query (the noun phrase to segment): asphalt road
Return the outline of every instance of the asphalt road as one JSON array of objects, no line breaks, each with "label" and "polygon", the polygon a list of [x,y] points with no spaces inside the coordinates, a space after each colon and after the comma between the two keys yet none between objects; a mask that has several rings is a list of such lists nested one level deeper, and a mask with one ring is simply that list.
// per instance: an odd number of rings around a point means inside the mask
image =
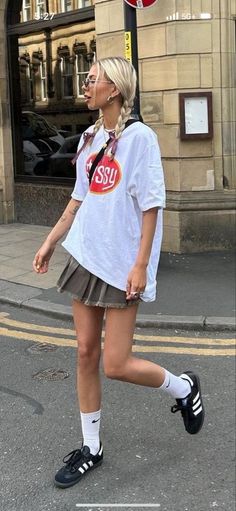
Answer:
[{"label": "asphalt road", "polygon": [[[53,484],[54,474],[62,464],[62,457],[80,445],[81,438],[75,388],[76,349],[71,323],[52,319],[1,304],[0,321],[0,420],[1,424],[0,455],[1,468],[0,511],[73,511],[85,509],[93,511],[140,510],[153,509],[163,511],[206,511],[215,508],[221,510],[234,511],[234,440],[235,422],[234,399],[234,367],[232,334],[177,331],[136,330],[134,348],[138,356],[149,358],[179,375],[185,369],[193,368],[201,377],[206,413],[206,419],[202,431],[194,437],[185,432],[180,414],[170,414],[170,407],[174,402],[161,391],[109,380],[103,377],[103,409],[101,435],[104,445],[105,458],[102,466],[85,477],[80,484],[66,490],[55,488]],[[60,373],[48,373],[38,380],[34,375],[49,368]],[[62,375],[61,371],[66,371],[67,378],[55,381],[53,377]]]}]

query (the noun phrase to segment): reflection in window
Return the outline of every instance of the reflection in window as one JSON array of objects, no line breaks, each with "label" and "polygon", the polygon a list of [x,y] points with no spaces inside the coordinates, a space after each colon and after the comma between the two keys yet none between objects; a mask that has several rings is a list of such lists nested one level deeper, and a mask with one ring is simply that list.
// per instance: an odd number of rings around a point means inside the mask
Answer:
[{"label": "reflection in window", "polygon": [[82,8],[92,6],[93,4],[92,0],[77,0],[78,4],[78,8]]},{"label": "reflection in window", "polygon": [[72,4],[72,0],[61,0],[61,11],[63,12],[67,12],[72,10],[73,8]]},{"label": "reflection in window", "polygon": [[61,57],[61,64],[60,62],[62,81],[62,95],[64,98],[73,96],[73,62],[71,62],[70,58],[66,56],[62,56],[64,57]]},{"label": "reflection in window", "polygon": [[85,79],[87,75],[90,68],[89,62],[87,60],[83,54],[77,54],[76,57],[76,81],[77,93],[77,97],[82,96],[83,96],[83,92],[82,88],[83,82]]},{"label": "reflection in window", "polygon": [[22,5],[22,13],[23,21],[25,22],[30,20],[31,18],[31,0],[23,0]]},{"label": "reflection in window", "polygon": [[21,98],[22,104],[29,103],[33,101],[33,87],[32,68],[30,60],[30,56],[26,49],[25,53],[22,54],[19,59],[20,72],[21,92]]},{"label": "reflection in window", "polygon": [[44,101],[47,99],[46,88],[46,64],[45,62],[41,62],[40,65],[40,71],[41,89],[41,100]]},{"label": "reflection in window", "polygon": [[46,0],[35,0],[35,11],[38,17],[39,16],[40,16],[44,14],[46,10],[45,1]]}]

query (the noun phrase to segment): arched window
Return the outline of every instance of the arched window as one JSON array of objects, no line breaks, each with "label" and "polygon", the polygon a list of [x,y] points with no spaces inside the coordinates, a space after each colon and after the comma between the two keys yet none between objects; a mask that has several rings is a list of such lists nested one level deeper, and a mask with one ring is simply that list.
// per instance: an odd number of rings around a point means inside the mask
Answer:
[{"label": "arched window", "polygon": [[[75,170],[70,163],[76,150],[81,134],[97,116],[97,112],[89,113],[82,92],[82,83],[93,60],[96,51],[94,11],[93,1],[67,0],[10,0],[7,15],[10,79],[15,177],[17,181],[28,180],[62,182],[70,182],[75,176]],[[84,48],[83,54],[78,49]],[[58,11],[53,11],[57,5]]]}]

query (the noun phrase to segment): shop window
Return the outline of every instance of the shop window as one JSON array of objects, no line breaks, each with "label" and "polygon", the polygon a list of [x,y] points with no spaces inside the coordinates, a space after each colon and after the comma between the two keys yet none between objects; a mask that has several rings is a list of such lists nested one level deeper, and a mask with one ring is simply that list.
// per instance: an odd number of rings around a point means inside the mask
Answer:
[{"label": "shop window", "polygon": [[62,123],[61,128],[59,131],[64,138],[70,137],[73,133],[73,129],[72,125],[68,124],[63,124]]},{"label": "shop window", "polygon": [[[17,181],[26,181],[67,183],[71,185],[75,175],[75,169],[71,164],[71,160],[76,150],[82,132],[89,125],[93,124],[98,115],[98,111],[90,112],[81,95],[81,83],[87,74],[94,52],[91,48],[90,39],[95,38],[94,2],[74,0],[8,0],[7,21],[9,64],[10,98],[12,122],[14,165],[15,177]],[[76,44],[78,52],[74,51],[75,41],[74,32],[82,35],[84,42]],[[76,123],[80,123],[80,128],[77,133]],[[77,78],[79,90],[77,92]],[[22,6],[17,9],[17,4]]]}]

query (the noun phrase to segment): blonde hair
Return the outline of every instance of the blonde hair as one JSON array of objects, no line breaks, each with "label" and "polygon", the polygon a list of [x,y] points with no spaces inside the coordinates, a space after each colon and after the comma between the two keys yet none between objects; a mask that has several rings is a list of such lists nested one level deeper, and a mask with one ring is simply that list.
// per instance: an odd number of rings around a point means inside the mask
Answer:
[{"label": "blonde hair", "polygon": [[[110,57],[97,60],[95,64],[98,66],[98,78],[103,73],[105,78],[114,83],[114,84],[120,93],[122,103],[120,113],[115,128],[114,139],[109,146],[111,149],[111,159],[115,158],[114,157],[118,142],[125,127],[125,124],[130,117],[132,110],[136,91],[137,77],[135,69],[129,61],[122,57]],[[97,132],[103,124],[103,116],[100,115],[94,126],[94,129],[91,137],[88,143],[91,144]]]}]

